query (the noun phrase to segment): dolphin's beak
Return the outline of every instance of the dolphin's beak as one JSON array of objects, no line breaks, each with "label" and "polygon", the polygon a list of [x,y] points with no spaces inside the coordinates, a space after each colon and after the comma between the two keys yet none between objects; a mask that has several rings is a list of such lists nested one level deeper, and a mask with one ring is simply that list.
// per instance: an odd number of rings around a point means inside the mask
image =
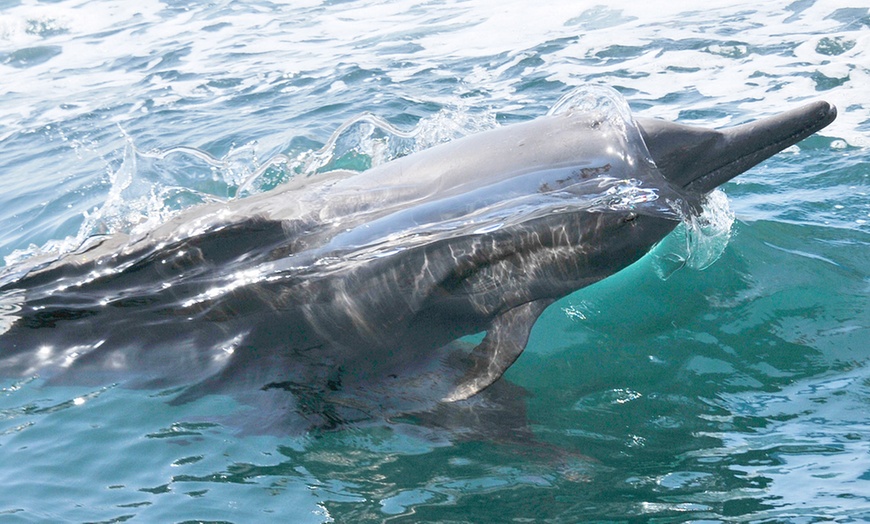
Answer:
[{"label": "dolphin's beak", "polygon": [[835,106],[823,101],[818,101],[777,115],[727,129],[717,130],[689,126],[651,119],[640,119],[636,120],[648,149],[658,168],[670,182],[689,191],[705,194],[736,176],[786,148],[797,143],[828,125],[835,119],[837,112]]}]

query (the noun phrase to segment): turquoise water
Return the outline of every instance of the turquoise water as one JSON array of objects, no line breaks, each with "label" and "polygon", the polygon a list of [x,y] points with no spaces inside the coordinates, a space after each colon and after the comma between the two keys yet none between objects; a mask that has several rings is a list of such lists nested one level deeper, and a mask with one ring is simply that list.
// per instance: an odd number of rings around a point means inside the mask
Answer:
[{"label": "turquoise water", "polygon": [[[506,410],[473,414],[480,420],[403,418],[341,430],[290,435],[256,432],[257,422],[269,418],[216,394],[179,407],[166,403],[176,392],[107,386],[45,386],[41,378],[3,379],[0,389],[0,522],[643,522],[858,522],[870,519],[870,270],[870,106],[870,7],[855,1],[797,1],[784,6],[711,0],[698,10],[663,2],[559,3],[533,9],[524,2],[245,2],[60,2],[0,1],[0,249],[8,268],[35,254],[69,251],[91,233],[152,227],[177,210],[197,203],[265,191],[301,170],[347,164],[356,168],[458,136],[543,115],[573,87],[594,83],[612,86],[624,95],[636,114],[714,126],[743,122],[821,97],[837,105],[841,115],[825,132],[759,166],[723,188],[735,217],[730,240],[715,263],[676,268],[663,257],[685,242],[676,236],[627,271],[566,298],[546,311],[533,332],[528,349],[506,375]],[[355,118],[363,112],[388,125],[367,127]],[[384,128],[393,150],[382,152]]]}]

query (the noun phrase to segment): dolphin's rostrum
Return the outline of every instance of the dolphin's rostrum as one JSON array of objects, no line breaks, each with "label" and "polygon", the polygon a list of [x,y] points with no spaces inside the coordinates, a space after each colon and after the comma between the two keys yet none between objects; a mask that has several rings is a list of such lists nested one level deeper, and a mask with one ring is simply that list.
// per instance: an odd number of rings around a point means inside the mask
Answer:
[{"label": "dolphin's rostrum", "polygon": [[[615,273],[638,260],[689,215],[696,213],[706,194],[747,169],[828,125],[837,113],[829,103],[817,102],[775,116],[721,131],[631,117],[622,98],[611,90],[597,89],[577,103],[563,103],[545,117],[484,132],[404,157],[360,173],[337,171],[296,179],[262,195],[188,209],[153,231],[135,238],[122,235],[93,239],[77,251],[49,261],[8,268],[0,281],[3,308],[0,339],[0,376],[42,374],[55,381],[114,381],[122,373],[134,386],[190,385],[177,399],[180,403],[210,392],[292,392],[296,397],[385,395],[416,387],[437,399],[456,401],[468,398],[496,381],[522,353],[535,320],[553,301]],[[470,351],[455,340],[475,334],[484,336]]]}]

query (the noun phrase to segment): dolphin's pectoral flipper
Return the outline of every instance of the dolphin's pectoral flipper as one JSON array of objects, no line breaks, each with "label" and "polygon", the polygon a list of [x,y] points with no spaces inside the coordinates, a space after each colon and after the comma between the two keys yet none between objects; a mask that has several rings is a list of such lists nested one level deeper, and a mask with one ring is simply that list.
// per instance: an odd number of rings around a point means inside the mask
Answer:
[{"label": "dolphin's pectoral flipper", "polygon": [[471,351],[473,366],[462,378],[455,389],[442,400],[449,402],[464,400],[476,394],[489,386],[501,377],[506,370],[515,362],[525,348],[531,330],[538,316],[554,301],[547,299],[526,303],[502,314],[494,319],[483,341]]}]

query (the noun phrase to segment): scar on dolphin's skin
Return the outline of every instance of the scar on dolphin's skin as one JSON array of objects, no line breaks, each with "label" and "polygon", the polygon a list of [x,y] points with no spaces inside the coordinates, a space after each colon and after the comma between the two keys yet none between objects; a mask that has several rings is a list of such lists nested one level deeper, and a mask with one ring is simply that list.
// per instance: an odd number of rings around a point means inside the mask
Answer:
[{"label": "scar on dolphin's skin", "polygon": [[[501,127],[412,154],[360,173],[340,170],[296,178],[264,194],[190,208],[145,235],[108,237],[54,260],[31,260],[29,266],[8,268],[0,280],[0,300],[16,302],[4,312],[0,337],[0,374],[7,376],[41,374],[53,382],[129,381],[134,386],[188,386],[176,401],[186,402],[211,393],[299,396],[309,410],[339,398],[347,406],[396,404],[398,410],[414,410],[438,401],[463,401],[492,385],[521,354],[538,316],[557,299],[612,275],[635,262],[700,206],[707,194],[751,167],[830,124],[837,112],[827,102],[816,102],[732,128],[717,130],[643,118],[633,119],[623,98],[613,90],[597,88],[585,92],[587,111],[566,110],[523,123]],[[482,340],[469,348],[460,338],[483,333]]]},{"label": "scar on dolphin's skin", "polygon": [[555,187],[551,187],[550,183],[545,182],[539,187],[539,192],[544,193],[564,188],[581,180],[585,180],[597,177],[605,174],[611,170],[611,164],[604,164],[606,165],[595,167],[586,167],[573,170],[569,176],[555,181]]}]

